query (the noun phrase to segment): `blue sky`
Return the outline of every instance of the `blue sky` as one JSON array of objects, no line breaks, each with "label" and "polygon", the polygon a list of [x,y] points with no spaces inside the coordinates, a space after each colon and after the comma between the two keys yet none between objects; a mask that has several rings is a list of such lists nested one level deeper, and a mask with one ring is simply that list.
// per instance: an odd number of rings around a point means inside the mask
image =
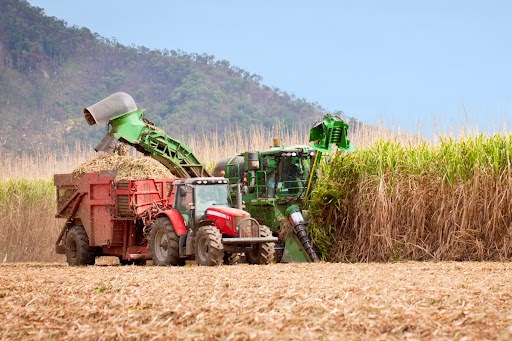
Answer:
[{"label": "blue sky", "polygon": [[[452,126],[467,125],[479,127],[481,131],[502,130],[505,121],[512,125],[512,1],[314,1],[288,0],[231,1],[101,0],[29,0],[30,4],[43,8],[47,14],[65,20],[70,25],[84,26],[108,38],[116,38],[121,44],[208,54],[263,77],[263,83],[319,104],[330,111],[340,110],[367,123],[378,123],[381,119],[385,125],[403,130],[417,131],[419,125],[426,134]],[[437,128],[432,128],[435,119]]]}]

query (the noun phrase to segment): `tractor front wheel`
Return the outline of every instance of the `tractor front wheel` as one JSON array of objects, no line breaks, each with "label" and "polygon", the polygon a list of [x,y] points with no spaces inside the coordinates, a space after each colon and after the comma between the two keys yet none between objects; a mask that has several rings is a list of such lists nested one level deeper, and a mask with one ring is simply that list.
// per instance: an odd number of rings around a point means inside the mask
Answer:
[{"label": "tractor front wheel", "polygon": [[[255,244],[250,252],[246,252],[246,257],[247,263],[252,264],[270,264],[274,260],[275,254],[275,248],[274,250],[275,243],[271,242],[269,243]],[[260,225],[260,237],[272,237],[272,233],[268,227],[264,225]]]},{"label": "tractor front wheel", "polygon": [[195,256],[197,264],[201,266],[215,266],[223,264],[224,258],[224,251],[222,243],[222,236],[219,230],[213,226],[203,226],[198,229],[195,238]]},{"label": "tractor front wheel", "polygon": [[66,255],[67,263],[71,266],[94,265],[95,261],[95,257],[92,249],[89,245],[89,240],[86,232],[83,226],[77,225],[68,230],[66,238]]},{"label": "tractor front wheel", "polygon": [[167,217],[161,217],[156,219],[151,228],[150,237],[150,245],[151,255],[154,265],[161,266],[176,265],[180,265],[179,250],[179,238],[174,229],[170,221]]}]

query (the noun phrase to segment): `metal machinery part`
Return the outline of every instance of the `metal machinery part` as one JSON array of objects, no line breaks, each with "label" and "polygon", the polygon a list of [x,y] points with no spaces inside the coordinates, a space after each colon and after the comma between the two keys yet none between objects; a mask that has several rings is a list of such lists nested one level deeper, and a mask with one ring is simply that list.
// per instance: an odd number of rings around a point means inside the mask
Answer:
[{"label": "metal machinery part", "polygon": [[157,160],[165,166],[177,177],[184,178],[207,176],[212,176],[199,161],[187,145],[167,135],[144,117],[144,109],[138,109],[133,98],[127,94],[119,92],[108,97],[84,109],[84,117],[90,125],[97,124],[107,124],[108,130],[107,134],[95,150],[108,151],[112,150],[113,143],[117,140],[132,146],[140,152]]}]

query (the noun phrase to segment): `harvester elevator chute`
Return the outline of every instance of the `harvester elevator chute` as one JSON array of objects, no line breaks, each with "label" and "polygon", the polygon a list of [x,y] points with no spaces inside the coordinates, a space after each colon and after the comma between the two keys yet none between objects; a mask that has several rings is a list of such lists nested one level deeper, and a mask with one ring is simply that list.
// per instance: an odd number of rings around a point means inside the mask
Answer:
[{"label": "harvester elevator chute", "polygon": [[126,93],[118,92],[84,109],[84,117],[90,125],[97,124],[107,124],[108,130],[107,134],[96,148],[97,151],[112,152],[117,140],[132,146],[138,151],[155,159],[168,168],[175,177],[184,178],[211,176],[187,145],[167,135],[144,117],[144,109],[138,109],[132,97]]}]

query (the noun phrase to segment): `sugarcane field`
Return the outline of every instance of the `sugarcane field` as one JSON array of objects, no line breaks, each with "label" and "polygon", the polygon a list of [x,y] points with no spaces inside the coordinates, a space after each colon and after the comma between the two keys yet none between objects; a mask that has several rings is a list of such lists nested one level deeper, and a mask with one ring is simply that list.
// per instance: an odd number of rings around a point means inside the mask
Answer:
[{"label": "sugarcane field", "polygon": [[0,0],[0,340],[183,340],[187,341],[340,340],[512,340],[512,71],[510,42],[512,2],[427,1],[216,2]]}]

